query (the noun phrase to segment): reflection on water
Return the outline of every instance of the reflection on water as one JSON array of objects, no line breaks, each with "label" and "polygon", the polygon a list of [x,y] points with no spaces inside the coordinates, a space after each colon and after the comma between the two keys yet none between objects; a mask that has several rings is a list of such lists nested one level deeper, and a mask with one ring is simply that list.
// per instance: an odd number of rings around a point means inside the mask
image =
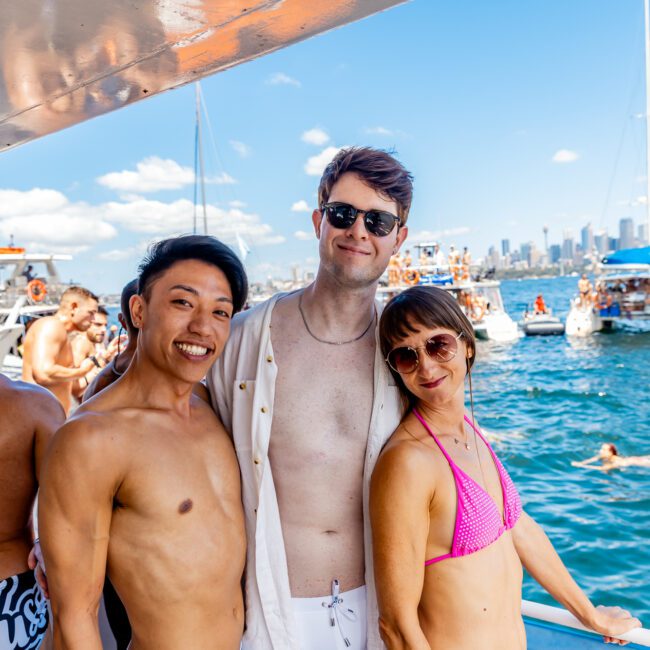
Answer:
[{"label": "reflection on water", "polygon": [[[555,337],[526,337],[509,346],[478,342],[473,379],[476,416],[488,432],[519,488],[527,511],[542,524],[578,582],[597,603],[626,605],[650,624],[650,591],[647,578],[650,566],[650,468],[630,468],[608,472],[570,467],[570,462],[594,455],[603,442],[614,442],[623,455],[650,454],[650,335],[614,332],[583,338]],[[507,310],[515,317],[517,304],[524,303],[541,292],[556,314],[565,317],[569,299],[575,289],[576,278],[502,283],[502,291]],[[551,604],[552,600],[528,577],[525,583],[525,596]]]}]

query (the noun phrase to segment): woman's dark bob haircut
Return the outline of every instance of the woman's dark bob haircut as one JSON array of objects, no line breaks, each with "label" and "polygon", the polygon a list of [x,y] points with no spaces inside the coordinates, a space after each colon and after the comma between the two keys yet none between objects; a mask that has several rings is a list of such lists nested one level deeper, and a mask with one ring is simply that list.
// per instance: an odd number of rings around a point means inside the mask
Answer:
[{"label": "woman's dark bob haircut", "polygon": [[248,281],[243,265],[235,253],[227,246],[216,238],[206,235],[187,235],[178,237],[166,239],[152,245],[139,267],[138,284],[138,294],[148,301],[151,284],[171,267],[178,262],[189,260],[197,260],[220,269],[224,274],[230,286],[233,300],[233,313],[240,312],[246,302],[248,290]]},{"label": "woman's dark bob haircut", "polygon": [[[384,309],[379,324],[379,335],[381,348],[384,358],[408,336],[423,329],[444,328],[460,334],[470,352],[467,362],[468,372],[474,363],[476,352],[475,334],[472,325],[453,296],[447,291],[431,286],[414,286],[395,296]],[[406,405],[410,409],[415,405],[416,399],[406,388],[400,375],[391,369]]]}]

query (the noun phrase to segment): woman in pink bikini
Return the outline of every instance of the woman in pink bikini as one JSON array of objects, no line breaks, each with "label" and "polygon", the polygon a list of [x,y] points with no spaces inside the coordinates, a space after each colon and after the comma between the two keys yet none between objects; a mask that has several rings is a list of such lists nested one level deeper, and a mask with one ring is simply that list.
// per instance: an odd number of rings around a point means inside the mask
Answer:
[{"label": "woman in pink bikini", "polygon": [[544,532],[523,510],[516,487],[473,419],[473,408],[465,409],[465,383],[468,378],[471,398],[471,373],[476,351],[473,328],[452,296],[438,288],[416,286],[395,297],[386,307],[380,321],[380,345],[405,400],[405,417],[383,450],[372,478],[370,498],[376,580],[382,637],[389,650],[447,648],[458,650],[521,650],[527,646],[521,611],[522,566],[555,598],[587,626],[608,637],[640,626],[640,622],[621,608],[594,607],[569,574]]}]

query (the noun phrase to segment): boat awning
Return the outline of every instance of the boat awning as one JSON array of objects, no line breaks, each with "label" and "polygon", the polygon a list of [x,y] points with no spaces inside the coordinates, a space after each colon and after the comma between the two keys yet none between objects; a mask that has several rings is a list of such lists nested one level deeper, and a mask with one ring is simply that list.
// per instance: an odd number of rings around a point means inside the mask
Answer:
[{"label": "boat awning", "polygon": [[303,0],[59,0],[0,0],[0,151],[201,78],[401,3],[407,0],[329,0],[325,2],[311,2]]},{"label": "boat awning", "polygon": [[625,249],[617,251],[603,258],[601,264],[610,266],[615,265],[633,265],[637,266],[650,265],[650,245],[649,247]]}]

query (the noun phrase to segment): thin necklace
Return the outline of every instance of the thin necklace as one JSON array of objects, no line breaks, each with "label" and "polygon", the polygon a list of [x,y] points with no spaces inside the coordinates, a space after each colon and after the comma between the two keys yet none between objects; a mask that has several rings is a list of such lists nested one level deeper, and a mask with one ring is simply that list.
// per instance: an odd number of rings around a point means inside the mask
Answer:
[{"label": "thin necklace", "polygon": [[320,338],[313,333],[308,324],[302,307],[302,303],[303,293],[300,294],[298,306],[303,322],[308,333],[311,337],[321,343],[332,345],[346,345],[358,341],[366,335],[375,321],[377,316],[376,305],[374,309],[373,317],[368,325],[361,334],[354,338],[346,341],[329,341]]}]

